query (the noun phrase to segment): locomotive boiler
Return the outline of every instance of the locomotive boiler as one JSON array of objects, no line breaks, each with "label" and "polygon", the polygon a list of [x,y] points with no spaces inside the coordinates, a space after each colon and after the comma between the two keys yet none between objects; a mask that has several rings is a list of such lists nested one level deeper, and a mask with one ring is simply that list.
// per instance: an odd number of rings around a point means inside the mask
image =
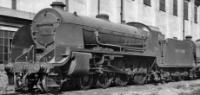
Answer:
[{"label": "locomotive boiler", "polygon": [[188,77],[194,75],[193,69],[196,65],[194,58],[194,51],[192,42],[188,41],[183,41],[172,39],[165,40],[163,35],[157,30],[143,24],[134,22],[130,22],[126,24],[118,24],[110,22],[107,15],[98,15],[97,18],[92,18],[83,16],[79,16],[76,12],[72,13],[69,13],[63,10],[64,5],[58,2],[51,5],[55,8],[49,8],[41,10],[34,18],[31,26],[23,27],[15,34],[12,45],[13,49],[12,54],[13,67],[12,67],[15,77],[15,85],[17,91],[32,91],[36,88],[43,92],[56,91],[63,89],[67,86],[75,85],[82,89],[88,89],[92,87],[99,87],[106,88],[112,85],[124,86],[131,82],[138,84],[142,84],[150,80],[160,81],[161,80],[173,78]]}]

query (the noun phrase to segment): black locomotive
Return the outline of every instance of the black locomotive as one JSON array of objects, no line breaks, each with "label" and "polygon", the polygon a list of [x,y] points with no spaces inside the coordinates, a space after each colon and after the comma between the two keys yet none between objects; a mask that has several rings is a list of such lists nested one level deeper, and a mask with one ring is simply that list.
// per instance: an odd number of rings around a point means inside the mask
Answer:
[{"label": "black locomotive", "polygon": [[62,7],[50,8],[44,9],[37,13],[31,25],[21,28],[14,36],[12,47],[12,59],[13,65],[12,70],[15,77],[15,81],[16,91],[31,91],[36,88],[44,92],[61,90],[67,86],[77,85],[82,89],[88,89],[92,87],[99,87],[106,88],[111,85],[126,86],[128,83],[143,84],[150,81],[167,81],[194,78],[198,77],[199,70],[198,61],[200,54],[199,44],[196,44],[190,40],[189,36],[187,40],[165,39],[164,35],[157,30],[153,28],[140,23],[132,22],[125,24],[119,24],[111,23],[108,19],[109,17],[105,15],[98,15],[97,18],[92,18],[80,16],[76,13],[71,14],[63,10]]}]

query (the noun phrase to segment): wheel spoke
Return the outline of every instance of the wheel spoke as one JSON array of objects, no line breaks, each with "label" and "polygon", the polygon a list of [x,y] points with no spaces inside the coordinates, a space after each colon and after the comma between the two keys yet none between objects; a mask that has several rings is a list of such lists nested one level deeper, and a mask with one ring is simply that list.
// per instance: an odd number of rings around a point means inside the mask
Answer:
[{"label": "wheel spoke", "polygon": [[88,89],[92,87],[93,81],[93,77],[88,75],[86,75],[79,78],[79,84],[81,89]]},{"label": "wheel spoke", "polygon": [[42,80],[41,81],[41,88],[42,92],[59,92],[61,87],[62,86],[53,79],[47,76],[44,76]]},{"label": "wheel spoke", "polygon": [[113,80],[113,78],[111,75],[110,77],[108,73],[103,73],[105,74],[100,74],[97,79],[97,87],[106,88],[110,86]]},{"label": "wheel spoke", "polygon": [[126,86],[128,84],[129,80],[129,76],[127,75],[117,75],[115,80],[115,84],[121,86]]},{"label": "wheel spoke", "polygon": [[138,74],[134,76],[134,83],[139,84],[144,84],[146,80],[146,75],[144,74]]}]

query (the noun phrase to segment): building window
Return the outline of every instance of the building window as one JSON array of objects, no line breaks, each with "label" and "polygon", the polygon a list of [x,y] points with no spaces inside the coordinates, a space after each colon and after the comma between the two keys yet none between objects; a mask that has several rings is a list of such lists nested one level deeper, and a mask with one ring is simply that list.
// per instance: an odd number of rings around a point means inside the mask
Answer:
[{"label": "building window", "polygon": [[195,4],[194,11],[194,23],[198,23],[198,10],[197,12],[198,8]]},{"label": "building window", "polygon": [[174,16],[178,16],[178,12],[177,9],[178,11],[178,6],[177,5],[178,1],[177,0],[173,0],[173,14]]},{"label": "building window", "polygon": [[184,20],[188,20],[188,3],[190,3],[186,0],[184,0]]},{"label": "building window", "polygon": [[13,32],[11,31],[0,30],[0,64],[7,64],[9,60],[9,54],[11,53],[10,50],[10,46],[11,42],[10,42],[12,38]]},{"label": "building window", "polygon": [[165,0],[160,0],[160,5],[159,3],[160,7],[159,8],[160,10],[165,12],[166,11],[165,6]]},{"label": "building window", "polygon": [[150,6],[151,6],[151,0],[143,0],[145,5]]}]

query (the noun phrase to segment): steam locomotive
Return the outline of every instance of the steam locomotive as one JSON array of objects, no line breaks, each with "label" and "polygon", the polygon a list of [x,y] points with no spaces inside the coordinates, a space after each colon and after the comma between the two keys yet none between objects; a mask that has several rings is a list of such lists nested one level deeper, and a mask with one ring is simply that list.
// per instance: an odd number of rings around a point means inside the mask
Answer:
[{"label": "steam locomotive", "polygon": [[31,91],[36,88],[43,92],[59,91],[67,86],[75,85],[82,89],[88,89],[92,87],[97,87],[106,88],[111,85],[124,86],[128,84],[128,83],[143,84],[150,81],[167,81],[187,79],[197,78],[199,75],[199,68],[200,46],[199,42],[195,42],[191,41],[191,37],[189,37],[185,40],[169,39],[165,39],[164,35],[161,32],[150,26],[135,22],[131,22],[124,24],[118,24],[110,22],[107,15],[99,15],[95,18],[80,16],[76,13],[69,13],[63,10],[64,5],[57,6],[61,4],[55,4],[53,8],[47,8],[42,10],[36,14],[31,25],[29,26],[23,27],[17,31],[13,39],[12,46],[12,63],[13,61],[12,71],[14,74],[15,85],[16,91]]}]

